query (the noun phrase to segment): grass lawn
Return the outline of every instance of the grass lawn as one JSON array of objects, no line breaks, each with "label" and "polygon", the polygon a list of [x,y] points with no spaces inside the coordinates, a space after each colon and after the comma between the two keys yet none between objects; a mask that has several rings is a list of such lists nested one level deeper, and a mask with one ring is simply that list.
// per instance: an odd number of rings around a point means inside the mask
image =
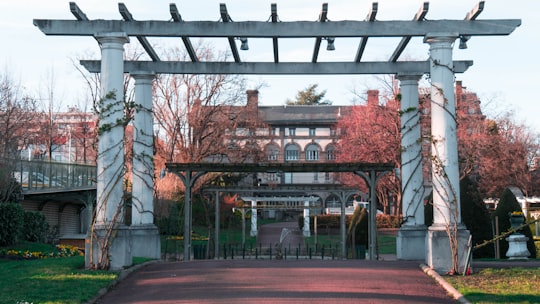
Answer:
[{"label": "grass lawn", "polygon": [[[84,256],[79,256],[76,250],[75,255],[40,259],[23,259],[19,256],[9,255],[0,258],[0,304],[29,303],[84,303],[97,295],[99,290],[107,286],[118,277],[119,272],[88,270],[84,269]],[[59,252],[56,247],[49,244],[23,242],[16,245],[1,249],[7,249],[22,252],[30,252],[36,255],[40,252],[44,256],[48,256],[48,253]],[[133,257],[134,266],[151,260],[147,258]]]},{"label": "grass lawn", "polygon": [[117,277],[118,272],[84,270],[84,257],[80,256],[29,260],[20,260],[0,259],[0,303],[12,304],[17,303],[84,303],[96,295],[100,289],[105,287]]},{"label": "grass lawn", "polygon": [[451,284],[469,300],[474,303],[540,303],[540,269],[509,268],[511,269],[484,269],[477,273],[470,276],[456,276],[444,277]]}]

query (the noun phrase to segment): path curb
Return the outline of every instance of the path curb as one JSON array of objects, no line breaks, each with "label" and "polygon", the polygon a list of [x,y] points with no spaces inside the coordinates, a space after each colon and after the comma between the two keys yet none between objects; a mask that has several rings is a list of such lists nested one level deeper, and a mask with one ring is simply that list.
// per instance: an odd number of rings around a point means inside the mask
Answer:
[{"label": "path curb", "polygon": [[420,267],[424,273],[425,273],[434,279],[439,285],[445,289],[447,293],[453,297],[454,299],[460,303],[465,304],[471,304],[471,302],[466,299],[461,293],[450,284],[441,276],[435,271],[424,264],[420,264]]},{"label": "path curb", "polygon": [[98,300],[105,295],[108,291],[119,283],[126,278],[132,273],[137,270],[147,265],[162,262],[162,260],[152,260],[124,269],[122,269],[118,275],[118,277],[108,284],[108,286],[101,289],[98,292],[95,296],[86,302],[84,303],[87,304],[92,304],[97,303]]}]

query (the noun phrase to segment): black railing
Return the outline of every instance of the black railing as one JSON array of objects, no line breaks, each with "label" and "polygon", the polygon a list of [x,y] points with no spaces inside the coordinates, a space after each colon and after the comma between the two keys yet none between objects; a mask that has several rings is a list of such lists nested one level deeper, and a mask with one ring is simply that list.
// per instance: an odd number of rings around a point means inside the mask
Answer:
[{"label": "black railing", "polygon": [[[253,259],[304,260],[309,259],[328,260],[341,259],[341,249],[338,243],[330,245],[316,245],[306,246],[303,244],[288,244],[281,246],[278,243],[274,244],[266,244],[249,242],[243,245],[239,243],[225,243],[220,246],[218,259]],[[214,249],[206,242],[197,241],[192,246],[192,258],[196,260],[203,259],[217,259],[214,255]],[[168,260],[183,260],[182,254],[183,250],[182,242],[178,242],[170,240],[166,240],[166,242],[171,242],[168,253],[163,257]],[[366,246],[355,246],[355,249],[346,247],[346,259],[365,259]]]}]

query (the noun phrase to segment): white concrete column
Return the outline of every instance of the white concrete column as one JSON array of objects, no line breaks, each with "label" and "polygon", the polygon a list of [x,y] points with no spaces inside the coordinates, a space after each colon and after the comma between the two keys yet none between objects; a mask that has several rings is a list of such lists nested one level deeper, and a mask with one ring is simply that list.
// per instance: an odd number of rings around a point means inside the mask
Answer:
[{"label": "white concrete column", "polygon": [[[446,33],[434,33],[426,35],[424,42],[429,43],[430,47],[431,106],[431,149],[433,196],[433,224],[429,228],[426,237],[426,264],[439,273],[444,273],[451,271],[454,267],[461,270],[465,267],[467,252],[466,247],[470,234],[461,223],[457,134],[456,113],[454,87],[454,77],[452,57],[452,48],[458,34]],[[457,265],[453,265],[454,255],[457,259]]]},{"label": "white concrete column", "polygon": [[101,99],[98,104],[99,118],[97,169],[97,195],[96,224],[104,225],[113,221],[123,223],[123,204],[124,152],[124,123],[125,117],[124,113],[123,68],[123,45],[130,41],[125,33],[102,33],[95,36],[101,47]]},{"label": "white concrete column", "polygon": [[451,223],[461,223],[460,215],[459,178],[457,132],[452,53],[453,44],[458,34],[444,33],[434,33],[426,36],[424,41],[430,44],[430,51],[431,101],[431,141],[433,193],[434,214],[433,221],[433,226],[444,226]]},{"label": "white concrete column", "polygon": [[151,72],[134,72],[130,74],[135,80],[135,104],[134,119],[133,160],[132,183],[132,225],[154,224],[153,207],[154,192],[154,157],[153,134],[152,90],[152,84],[155,74]]},{"label": "white concrete column", "polygon": [[153,133],[152,88],[152,82],[155,76],[154,72],[141,72],[133,72],[129,75],[135,79],[135,108],[133,122],[134,127],[133,142],[132,190],[132,221],[131,225],[132,249],[133,256],[159,259],[161,256],[160,235],[158,230],[154,223],[154,156]]},{"label": "white concrete column", "polygon": [[305,201],[304,204],[303,216],[304,216],[303,237],[309,237],[311,236],[310,229],[310,211],[309,207],[310,205],[310,201]]},{"label": "white concrete column", "polygon": [[131,238],[131,232],[128,227],[124,225],[124,153],[124,131],[125,115],[123,82],[124,78],[123,45],[130,40],[124,32],[109,32],[95,34],[101,48],[101,97],[97,105],[99,117],[98,130],[96,212],[96,218],[93,233],[88,235],[85,245],[85,267],[90,268],[96,267],[100,263],[108,261],[108,270],[117,270],[132,265]]},{"label": "white concrete column", "polygon": [[422,75],[410,75],[405,74],[397,76],[400,81],[400,90],[401,94],[400,109],[401,115],[400,119],[401,123],[401,175],[402,197],[402,209],[403,223],[398,233],[396,241],[398,259],[407,260],[417,260],[425,258],[425,238],[427,229],[424,223],[424,193],[422,169],[422,146],[418,86],[418,81]]},{"label": "white concrete column", "polygon": [[400,100],[401,124],[401,166],[402,204],[403,225],[410,226],[424,225],[423,187],[422,164],[422,146],[418,86],[418,81],[422,75],[397,75],[400,82],[401,102]]},{"label": "white concrete column", "polygon": [[251,208],[252,213],[251,218],[251,227],[250,236],[255,237],[253,236],[257,236],[258,232],[257,225],[257,202],[256,200],[252,200],[251,202],[252,210]]}]

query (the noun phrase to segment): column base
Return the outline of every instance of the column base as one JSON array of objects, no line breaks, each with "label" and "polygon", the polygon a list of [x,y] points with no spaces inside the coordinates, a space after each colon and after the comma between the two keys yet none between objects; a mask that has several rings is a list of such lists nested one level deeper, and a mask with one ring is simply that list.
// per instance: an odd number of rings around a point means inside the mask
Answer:
[{"label": "column base", "polygon": [[[103,263],[104,259],[104,255],[108,255],[110,260],[107,270],[119,270],[132,265],[131,238],[131,232],[128,226],[123,225],[119,225],[111,235],[114,236],[108,241],[106,237],[107,233],[105,226],[94,227],[94,235],[87,235],[85,242],[85,268],[102,268],[99,264]],[[105,244],[108,244],[108,249],[104,249]]]},{"label": "column base", "polygon": [[397,258],[400,260],[425,260],[426,258],[425,244],[426,240],[427,227],[424,225],[420,225],[408,226],[404,225],[399,229],[396,241],[397,251]]},{"label": "column base", "polygon": [[161,248],[160,235],[157,227],[153,224],[146,224],[140,225],[130,226],[132,242],[132,257],[142,257],[154,259],[161,259]]},{"label": "column base", "polygon": [[511,260],[522,260],[526,259],[530,256],[530,252],[528,250],[527,245],[528,237],[524,236],[523,234],[515,233],[506,238],[509,244],[509,247],[506,256]]},{"label": "column base", "polygon": [[[440,274],[447,274],[452,268],[452,254],[448,235],[445,227],[441,225],[442,226],[432,226],[428,228],[426,239],[426,264],[435,271]],[[470,232],[463,226],[459,226],[457,233],[458,246],[457,250],[458,258],[458,270],[463,271],[466,263],[468,248],[467,248]]]}]

